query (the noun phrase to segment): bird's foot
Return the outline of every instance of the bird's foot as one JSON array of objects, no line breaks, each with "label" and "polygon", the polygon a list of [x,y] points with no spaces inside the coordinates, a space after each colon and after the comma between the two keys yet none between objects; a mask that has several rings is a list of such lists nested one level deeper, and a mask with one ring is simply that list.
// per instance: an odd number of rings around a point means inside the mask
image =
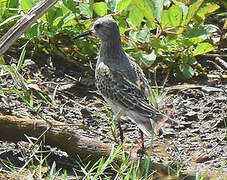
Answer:
[{"label": "bird's foot", "polygon": [[138,152],[137,150],[138,157],[142,158],[146,156],[146,149],[144,147],[140,147],[142,148],[138,149]]}]

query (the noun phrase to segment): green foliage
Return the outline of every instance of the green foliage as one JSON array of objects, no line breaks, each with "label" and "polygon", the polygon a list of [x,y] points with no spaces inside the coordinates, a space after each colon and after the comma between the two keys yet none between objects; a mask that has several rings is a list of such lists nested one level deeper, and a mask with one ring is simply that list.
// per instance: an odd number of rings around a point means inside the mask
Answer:
[{"label": "green foliage", "polygon": [[103,2],[96,2],[98,3],[94,3],[93,6],[94,11],[98,14],[96,15],[103,16],[107,14],[107,4]]},{"label": "green foliage", "polygon": [[19,5],[21,5],[21,9],[26,13],[34,6],[35,2],[31,0],[21,0],[21,4]]},{"label": "green foliage", "polygon": [[198,44],[198,45],[193,52],[192,52],[194,56],[201,54],[203,54],[207,52],[212,51],[214,48],[212,45],[206,42],[204,43],[202,43]]},{"label": "green foliage", "polygon": [[[128,40],[127,47],[128,52],[148,66],[154,66],[160,63],[164,63],[168,66],[169,70],[172,70],[182,74],[186,78],[191,78],[197,72],[205,73],[201,70],[201,65],[198,64],[195,56],[207,53],[214,49],[213,45],[209,43],[209,38],[212,33],[218,29],[213,25],[204,25],[204,21],[208,15],[218,9],[219,5],[201,0],[197,1],[193,4],[187,5],[179,1],[175,1],[171,5],[167,3],[159,2],[152,0],[148,2],[144,0],[138,1],[125,1],[121,0],[118,5],[118,10],[124,13],[128,13],[129,21],[138,28],[133,29],[129,32],[130,38],[135,42],[129,42],[132,40]],[[157,33],[153,39],[150,38],[150,30],[155,28],[158,30]],[[133,50],[139,46],[145,51],[138,51]],[[145,10],[150,13],[146,16]],[[121,23],[119,23],[120,27],[121,29]]]},{"label": "green foliage", "polygon": [[129,18],[132,23],[133,24],[137,26],[138,25],[140,25],[144,17],[143,13],[142,12],[139,8],[136,7],[138,6],[133,5],[135,6],[131,6],[131,9],[129,14]]},{"label": "green foliage", "polygon": [[185,19],[183,23],[183,25],[188,25],[188,24],[193,18],[198,11],[199,8],[202,4],[204,0],[198,0],[198,1],[189,6],[188,11],[188,12]]},{"label": "green foliage", "polygon": [[[40,50],[46,53],[49,52],[68,54],[74,52],[74,57],[80,59],[94,59],[98,52],[98,47],[94,45],[98,43],[97,38],[91,37],[81,38],[74,42],[70,40],[73,36],[91,28],[93,22],[92,18],[113,14],[119,25],[121,34],[127,32],[129,35],[129,39],[122,39],[124,43],[126,51],[137,59],[140,64],[145,64],[147,68],[153,67],[160,63],[166,64],[169,71],[174,71],[181,74],[186,78],[191,78],[196,72],[203,73],[201,66],[194,57],[211,51],[215,49],[209,40],[211,34],[218,29],[213,25],[204,25],[205,18],[220,7],[219,1],[203,1],[205,0],[192,1],[191,5],[177,0],[173,1],[163,0],[124,0],[104,2],[95,2],[92,0],[86,0],[77,4],[72,0],[61,0],[53,7],[25,33],[23,38],[26,40],[29,39],[35,50]],[[39,0],[1,0],[0,5],[1,11],[0,26],[3,31],[9,29],[16,20],[30,9]],[[156,33],[153,36],[150,31],[156,29]]]}]

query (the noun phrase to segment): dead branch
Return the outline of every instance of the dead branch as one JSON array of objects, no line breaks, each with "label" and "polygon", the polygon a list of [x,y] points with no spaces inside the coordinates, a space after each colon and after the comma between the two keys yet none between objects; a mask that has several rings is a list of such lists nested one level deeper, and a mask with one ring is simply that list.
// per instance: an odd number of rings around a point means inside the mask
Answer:
[{"label": "dead branch", "polygon": [[25,15],[15,24],[10,28],[8,32],[1,37],[0,42],[0,56],[4,54],[8,49],[24,32],[38,19],[49,9],[59,0],[44,0],[38,3]]},{"label": "dead branch", "polygon": [[[74,157],[78,155],[82,160],[88,160],[94,163],[96,161],[102,157],[107,157],[110,155],[112,147],[110,145],[100,142],[100,141],[83,136],[80,130],[70,127],[67,124],[52,120],[48,123],[42,120],[35,120],[27,118],[20,118],[13,116],[6,116],[0,115],[0,140],[3,140],[15,142],[23,140],[28,141],[24,135],[35,137],[39,138],[41,134],[46,131],[45,136],[45,143],[52,147],[56,147],[66,152],[70,155]],[[150,162],[150,170],[154,171],[155,170],[163,175],[168,175],[168,169],[165,165],[152,162]],[[116,165],[122,163],[121,155],[118,155],[115,160]],[[49,125],[52,124],[52,126]]]},{"label": "dead branch", "polygon": [[110,153],[111,149],[108,145],[96,140],[86,137],[82,136],[80,131],[74,128],[66,126],[67,124],[52,120],[49,122],[53,125],[50,128],[49,124],[42,120],[38,120],[18,118],[14,116],[0,116],[0,139],[3,140],[15,142],[23,140],[26,141],[25,134],[28,136],[36,137],[38,138],[49,126],[49,130],[45,133],[46,143],[53,147],[57,147],[62,150],[73,156],[78,155],[83,159],[86,159],[89,155],[91,160],[96,160],[102,157],[102,156],[107,157]]}]

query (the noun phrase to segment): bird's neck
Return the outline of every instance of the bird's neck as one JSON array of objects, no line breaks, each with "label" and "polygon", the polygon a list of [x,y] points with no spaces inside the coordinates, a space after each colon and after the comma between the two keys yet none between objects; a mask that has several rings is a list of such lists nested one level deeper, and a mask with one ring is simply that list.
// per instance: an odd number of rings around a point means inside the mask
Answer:
[{"label": "bird's neck", "polygon": [[120,40],[114,39],[116,40],[108,41],[102,41],[100,49],[100,54],[96,67],[102,62],[110,68],[111,70],[124,73],[125,78],[134,83],[136,83],[137,78],[135,74],[129,58],[125,51],[124,51]]},{"label": "bird's neck", "polygon": [[100,51],[100,57],[103,58],[104,62],[106,60],[108,61],[113,60],[115,61],[114,63],[120,63],[116,61],[120,60],[124,59],[124,58],[126,55],[125,51],[123,50],[121,40],[117,39],[111,39],[113,40],[103,41],[102,40]]}]

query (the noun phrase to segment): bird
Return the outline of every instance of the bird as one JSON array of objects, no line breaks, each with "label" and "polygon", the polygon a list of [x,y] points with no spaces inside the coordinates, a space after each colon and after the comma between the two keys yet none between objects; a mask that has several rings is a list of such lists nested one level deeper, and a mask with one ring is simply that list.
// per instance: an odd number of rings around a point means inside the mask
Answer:
[{"label": "bird", "polygon": [[160,112],[149,102],[148,97],[151,91],[148,80],[140,67],[131,56],[130,56],[124,51],[121,39],[119,28],[116,22],[112,17],[106,16],[97,19],[94,23],[91,29],[73,38],[75,39],[93,34],[101,40],[101,44],[98,58],[95,69],[95,83],[98,90],[104,99],[111,108],[113,113],[114,120],[118,122],[118,126],[120,131],[120,137],[122,142],[124,138],[120,123],[120,119],[122,115],[128,116],[138,127],[140,131],[142,140],[143,142],[143,133],[148,136],[153,136],[153,134],[159,134],[159,131],[163,130],[165,124],[169,124],[174,125],[178,124],[175,120]]}]

